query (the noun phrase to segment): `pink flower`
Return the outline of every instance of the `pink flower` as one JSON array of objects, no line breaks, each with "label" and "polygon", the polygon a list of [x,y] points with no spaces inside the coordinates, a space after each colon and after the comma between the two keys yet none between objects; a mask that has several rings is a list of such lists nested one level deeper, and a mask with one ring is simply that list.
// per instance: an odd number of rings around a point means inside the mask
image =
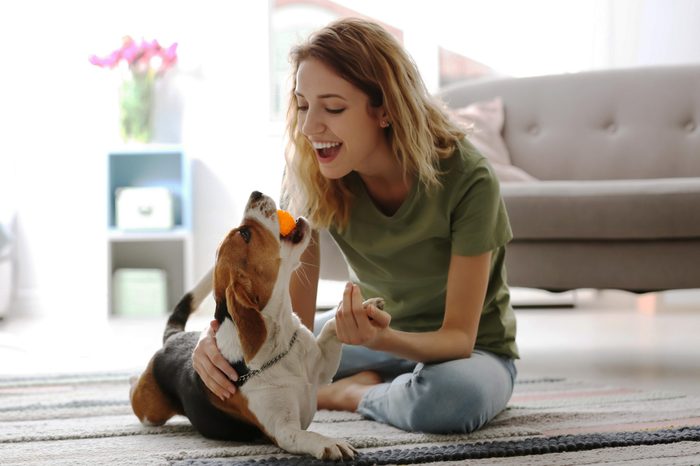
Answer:
[{"label": "pink flower", "polygon": [[89,61],[94,65],[102,67],[115,68],[122,57],[120,50],[112,52],[108,57],[101,58],[95,55],[90,56]]},{"label": "pink flower", "polygon": [[178,43],[174,43],[167,48],[161,51],[161,56],[163,61],[162,66],[162,70],[164,71],[172,67],[176,63],[177,59],[177,49]]},{"label": "pink flower", "polygon": [[137,60],[141,52],[135,41],[130,37],[126,36],[124,39],[123,44],[120,50],[122,58],[130,65],[133,65]]},{"label": "pink flower", "polygon": [[89,62],[94,65],[104,68],[115,68],[121,61],[125,61],[128,65],[132,73],[143,74],[151,72],[161,75],[166,71],[174,66],[177,61],[177,43],[173,43],[168,48],[163,48],[156,39],[149,41],[142,39],[139,44],[131,36],[125,36],[122,40],[122,46],[105,57],[100,57],[96,55],[89,56]]},{"label": "pink flower", "polygon": [[152,58],[159,56],[159,52],[161,48],[157,41],[147,42],[143,39],[140,47],[141,53],[139,61],[146,64],[150,63]]}]

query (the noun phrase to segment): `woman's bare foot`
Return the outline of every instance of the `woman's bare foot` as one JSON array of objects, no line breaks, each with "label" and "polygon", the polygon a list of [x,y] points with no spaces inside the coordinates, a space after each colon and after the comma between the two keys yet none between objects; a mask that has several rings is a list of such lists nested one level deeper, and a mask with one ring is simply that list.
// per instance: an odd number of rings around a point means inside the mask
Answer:
[{"label": "woman's bare foot", "polygon": [[363,371],[349,377],[341,379],[328,385],[321,387],[318,392],[317,404],[318,409],[337,410],[355,412],[362,397],[369,389],[378,384],[382,383],[382,379],[376,372],[370,371]]}]

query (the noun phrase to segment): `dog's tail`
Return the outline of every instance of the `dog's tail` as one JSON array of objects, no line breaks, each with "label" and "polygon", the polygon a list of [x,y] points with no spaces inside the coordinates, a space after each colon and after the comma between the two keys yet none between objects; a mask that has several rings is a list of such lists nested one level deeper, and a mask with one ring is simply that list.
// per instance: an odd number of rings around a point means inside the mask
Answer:
[{"label": "dog's tail", "polygon": [[212,290],[213,286],[213,269],[211,269],[190,292],[186,293],[180,301],[175,307],[168,320],[163,336],[163,344],[172,336],[185,330],[186,323],[191,313],[197,309]]}]

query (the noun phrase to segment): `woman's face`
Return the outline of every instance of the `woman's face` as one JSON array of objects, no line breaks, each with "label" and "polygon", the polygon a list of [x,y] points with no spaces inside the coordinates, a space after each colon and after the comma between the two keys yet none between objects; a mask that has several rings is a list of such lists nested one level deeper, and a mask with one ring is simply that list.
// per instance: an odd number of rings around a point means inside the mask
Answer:
[{"label": "woman's face", "polygon": [[338,179],[353,171],[370,174],[379,156],[389,154],[389,147],[380,122],[384,114],[383,107],[371,107],[368,96],[356,87],[336,74],[333,70],[317,59],[309,58],[300,63],[296,77],[297,83],[295,91],[298,108],[298,124],[301,131],[314,147],[316,156],[322,175],[327,178]]}]

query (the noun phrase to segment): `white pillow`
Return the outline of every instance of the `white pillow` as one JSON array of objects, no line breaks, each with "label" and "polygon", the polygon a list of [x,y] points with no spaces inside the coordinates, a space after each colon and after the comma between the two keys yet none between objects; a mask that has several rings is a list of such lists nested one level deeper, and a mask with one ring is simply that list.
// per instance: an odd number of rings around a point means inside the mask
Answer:
[{"label": "white pillow", "polygon": [[508,150],[502,137],[502,132],[504,121],[503,101],[499,96],[491,100],[477,102],[452,111],[453,116],[458,123],[466,128],[468,132],[467,137],[472,144],[488,159],[500,181],[536,181],[536,178],[512,164]]}]

